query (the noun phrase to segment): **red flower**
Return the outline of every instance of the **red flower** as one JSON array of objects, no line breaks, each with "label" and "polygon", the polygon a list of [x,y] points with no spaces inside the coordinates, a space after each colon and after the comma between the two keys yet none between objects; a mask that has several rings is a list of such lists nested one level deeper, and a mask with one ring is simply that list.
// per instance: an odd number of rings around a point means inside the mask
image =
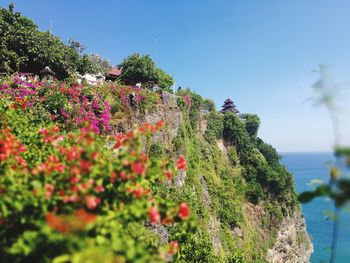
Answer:
[{"label": "red flower", "polygon": [[85,199],[85,203],[88,208],[92,210],[93,209],[94,209],[101,203],[101,199],[97,197],[93,196],[86,196]]},{"label": "red flower", "polygon": [[50,184],[45,184],[45,197],[48,199],[50,199],[52,196],[54,190],[54,186]]},{"label": "red flower", "polygon": [[156,207],[155,206],[151,206],[148,212],[149,219],[151,224],[156,224],[161,220],[160,215]]},{"label": "red flower", "polygon": [[67,160],[69,161],[78,160],[80,156],[80,153],[78,149],[77,148],[77,147],[72,146],[67,152]]},{"label": "red flower", "polygon": [[95,188],[95,190],[99,193],[106,191],[105,190],[105,188],[101,185],[97,185]]},{"label": "red flower", "polygon": [[110,177],[110,183],[115,183],[117,179],[117,176],[115,172],[113,172],[115,171],[111,172]]},{"label": "red flower", "polygon": [[142,175],[145,171],[144,165],[140,162],[135,162],[137,163],[133,163],[131,166],[132,171],[137,174]]},{"label": "red flower", "polygon": [[127,173],[126,175],[125,171],[121,171],[119,175],[122,180],[125,181],[127,178]]},{"label": "red flower", "polygon": [[72,167],[70,170],[70,174],[73,175],[80,175],[81,173],[79,168],[77,167]]},{"label": "red flower", "polygon": [[155,126],[157,130],[161,129],[164,125],[164,120],[161,120],[157,122]]},{"label": "red flower", "polygon": [[131,130],[129,131],[125,134],[125,137],[128,139],[133,139],[134,138],[134,134],[133,130]]},{"label": "red flower", "polygon": [[189,218],[190,214],[190,210],[188,206],[184,201],[183,203],[181,203],[179,208],[178,215],[180,218],[184,220]]},{"label": "red flower", "polygon": [[172,176],[172,174],[170,170],[166,170],[168,171],[165,171],[165,177],[168,179],[166,180],[171,180]]},{"label": "red flower", "polygon": [[179,245],[177,241],[171,241],[169,244],[169,249],[168,254],[169,252],[172,256],[173,255],[178,252],[179,248]]},{"label": "red flower", "polygon": [[90,161],[84,160],[80,160],[80,167],[83,173],[88,173],[90,170],[91,165],[92,165]]},{"label": "red flower", "polygon": [[76,218],[80,221],[84,223],[93,223],[96,219],[96,215],[92,214],[91,214],[87,212],[83,209],[80,209],[76,211],[74,215],[75,215]]},{"label": "red flower", "polygon": [[80,178],[78,177],[71,177],[69,180],[70,182],[74,184],[79,182],[80,180]]},{"label": "red flower", "polygon": [[182,156],[180,156],[177,161],[177,169],[181,171],[186,171],[187,169],[186,161],[184,157]]},{"label": "red flower", "polygon": [[62,233],[67,233],[69,230],[69,225],[62,220],[61,218],[56,215],[52,213],[48,213],[47,215],[46,213],[45,219],[48,225],[52,228]]},{"label": "red flower", "polygon": [[166,215],[164,219],[162,220],[162,224],[165,225],[167,225],[173,223],[174,219],[173,221],[173,217],[172,219],[169,215]]}]

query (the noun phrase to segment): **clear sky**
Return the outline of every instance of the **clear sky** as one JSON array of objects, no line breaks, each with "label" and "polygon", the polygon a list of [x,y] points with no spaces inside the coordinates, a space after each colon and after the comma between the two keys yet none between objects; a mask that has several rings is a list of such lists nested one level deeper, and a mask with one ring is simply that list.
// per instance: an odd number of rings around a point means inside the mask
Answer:
[{"label": "clear sky", "polygon": [[[114,0],[107,1],[55,0],[14,0],[16,10],[33,19],[41,30],[48,30],[52,21],[53,33],[66,41],[70,38],[81,41],[88,47],[87,52],[100,54],[105,57],[113,64],[117,64],[125,57],[135,52],[151,55],[156,61],[158,66],[175,77],[177,86],[188,87],[205,97],[213,99],[219,109],[226,97],[232,97],[240,111],[258,114],[263,122],[258,135],[281,151],[326,151],[331,150],[333,140],[332,131],[326,110],[312,106],[311,102],[306,100],[312,95],[311,84],[318,78],[314,71],[320,63],[331,65],[336,80],[346,88],[350,75],[350,0],[288,0],[280,1],[212,0]],[[341,121],[343,138],[350,134],[349,114],[345,117],[344,112]],[[0,0],[0,6],[7,6],[10,1]],[[343,105],[350,105],[350,101],[342,100]]]}]

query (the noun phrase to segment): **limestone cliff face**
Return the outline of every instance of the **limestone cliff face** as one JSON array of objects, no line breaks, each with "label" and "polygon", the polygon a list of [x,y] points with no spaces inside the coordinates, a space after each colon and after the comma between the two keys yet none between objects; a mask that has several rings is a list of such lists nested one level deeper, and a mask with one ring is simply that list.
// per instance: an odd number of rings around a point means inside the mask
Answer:
[{"label": "limestone cliff face", "polygon": [[166,125],[162,132],[156,133],[153,139],[160,142],[167,144],[171,143],[176,136],[178,132],[180,126],[182,122],[182,112],[177,105],[176,100],[177,96],[164,92],[163,91],[162,99],[162,103],[158,104],[155,109],[150,110],[144,114],[141,114],[137,112],[120,118],[116,120],[114,120],[112,124],[114,127],[115,132],[121,132],[126,131],[133,128],[134,125],[139,125],[145,123],[155,123],[160,120],[165,121]]},{"label": "limestone cliff face", "polygon": [[[277,223],[277,236],[269,232],[261,219],[267,214],[263,205],[254,205],[248,202],[244,202],[242,209],[245,217],[249,223],[249,229],[242,226],[230,226],[229,232],[238,247],[242,246],[249,239],[250,231],[257,233],[257,236],[272,238],[276,242],[271,242],[266,256],[262,255],[266,261],[274,263],[291,262],[301,263],[310,261],[310,257],[313,250],[312,244],[306,230],[305,221],[298,207],[292,216],[285,217],[281,223]],[[163,130],[154,135],[153,142],[157,141],[166,146],[172,145],[173,140],[177,135],[183,124],[185,114],[177,105],[176,101],[177,97],[171,94],[165,94],[160,104],[154,109],[145,114],[133,113],[120,118],[113,123],[115,132],[122,132],[130,129],[135,125],[139,125],[146,122],[150,123],[154,123],[160,120],[164,120],[166,124]],[[200,191],[204,209],[209,213],[207,225],[208,230],[214,251],[218,255],[223,252],[224,247],[221,237],[222,232],[224,228],[220,221],[220,217],[216,211],[208,185],[206,173],[195,175],[200,183],[197,190],[193,185],[193,192]],[[207,128],[206,112],[201,110],[197,134],[202,138]],[[159,234],[162,243],[167,243],[169,238],[167,230],[161,225],[148,226]],[[173,183],[180,192],[186,183],[186,172],[179,172]],[[217,141],[217,148],[223,158],[227,158],[228,151],[222,139]],[[256,240],[254,242],[260,242]]]},{"label": "limestone cliff face", "polygon": [[267,260],[272,263],[306,263],[310,262],[310,257],[313,251],[313,246],[311,242],[310,238],[306,230],[306,225],[305,220],[300,211],[296,211],[293,216],[285,218],[277,235],[276,242],[272,248],[268,250]]}]

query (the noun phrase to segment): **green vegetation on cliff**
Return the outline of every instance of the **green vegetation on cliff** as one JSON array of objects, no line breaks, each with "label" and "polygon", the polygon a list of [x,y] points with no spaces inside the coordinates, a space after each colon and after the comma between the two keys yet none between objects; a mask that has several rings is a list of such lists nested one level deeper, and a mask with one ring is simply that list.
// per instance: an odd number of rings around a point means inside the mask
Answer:
[{"label": "green vegetation on cliff", "polygon": [[[164,92],[157,93],[116,83],[105,83],[99,86],[77,84],[73,78],[62,82],[54,80],[41,81],[16,75],[0,79],[0,161],[0,257],[7,262],[35,261],[40,262],[82,262],[87,259],[104,262],[160,262],[171,260],[178,262],[265,262],[268,249],[272,247],[282,220],[298,209],[292,177],[280,163],[280,158],[275,149],[258,137],[259,117],[253,114],[222,114],[216,111],[214,103],[189,90],[181,90],[174,95]],[[109,65],[102,58],[82,56],[81,44],[73,41],[66,45],[48,32],[40,32],[32,21],[14,12],[12,5],[9,10],[0,9],[0,60],[2,68],[9,72],[21,70],[37,73],[45,66],[50,66],[61,79],[78,70],[84,72],[102,70]],[[173,82],[172,77],[156,67],[150,57],[133,54],[120,65],[124,68],[122,79],[127,84],[152,81],[167,89]],[[151,124],[143,123],[148,119],[155,120]],[[177,169],[172,165],[177,159]]]}]

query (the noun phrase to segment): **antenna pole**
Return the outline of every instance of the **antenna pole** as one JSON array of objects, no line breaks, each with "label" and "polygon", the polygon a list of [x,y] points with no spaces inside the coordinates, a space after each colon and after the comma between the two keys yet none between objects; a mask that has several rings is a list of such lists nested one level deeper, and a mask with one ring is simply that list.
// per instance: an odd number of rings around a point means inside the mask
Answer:
[{"label": "antenna pole", "polygon": [[51,18],[50,23],[50,33],[53,34],[53,21]]}]

